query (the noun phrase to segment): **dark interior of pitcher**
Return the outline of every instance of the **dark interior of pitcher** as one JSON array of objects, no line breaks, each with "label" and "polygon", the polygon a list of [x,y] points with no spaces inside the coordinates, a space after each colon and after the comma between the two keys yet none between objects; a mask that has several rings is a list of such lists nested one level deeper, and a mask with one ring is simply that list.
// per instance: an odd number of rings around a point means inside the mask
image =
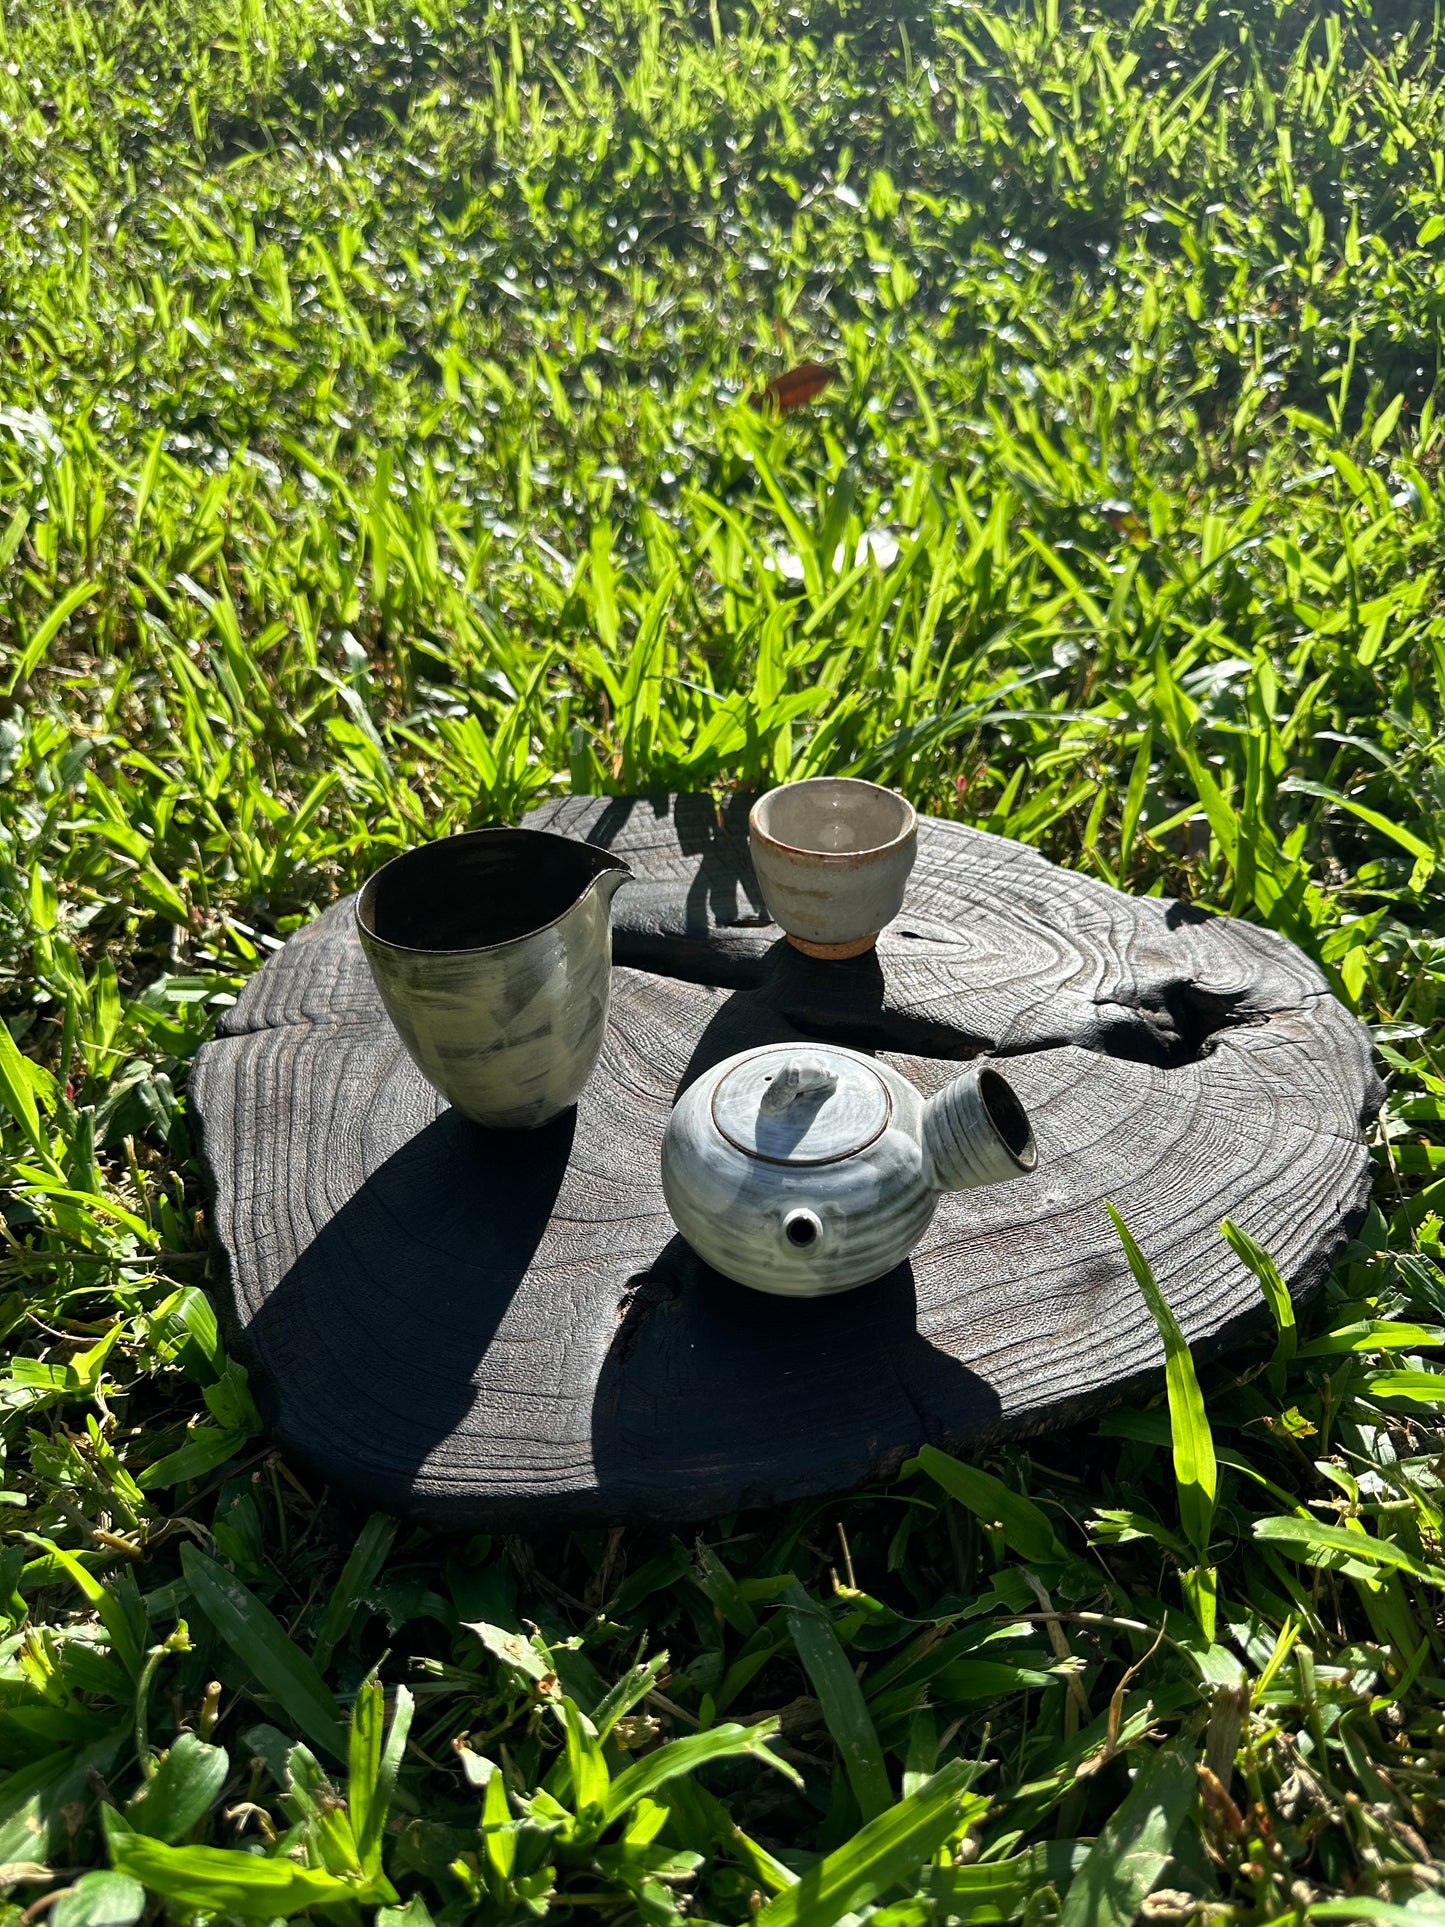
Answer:
[{"label": "dark interior of pitcher", "polygon": [[427,951],[458,951],[484,948],[521,938],[557,920],[575,904],[601,870],[626,867],[606,851],[572,839],[536,831],[497,829],[466,833],[418,847],[388,862],[364,884],[359,901],[359,918],[366,933],[397,948]]}]

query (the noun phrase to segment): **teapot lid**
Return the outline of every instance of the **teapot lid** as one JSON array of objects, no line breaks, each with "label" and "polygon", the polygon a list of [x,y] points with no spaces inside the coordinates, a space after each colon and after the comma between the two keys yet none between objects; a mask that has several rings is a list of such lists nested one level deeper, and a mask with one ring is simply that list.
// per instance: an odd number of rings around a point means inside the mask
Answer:
[{"label": "teapot lid", "polygon": [[850,1052],[797,1045],[767,1046],[747,1055],[719,1080],[712,1097],[712,1117],[720,1132],[739,1151],[769,1162],[805,1166],[833,1163],[866,1150],[888,1126],[893,1105],[887,1086],[869,1061]]}]

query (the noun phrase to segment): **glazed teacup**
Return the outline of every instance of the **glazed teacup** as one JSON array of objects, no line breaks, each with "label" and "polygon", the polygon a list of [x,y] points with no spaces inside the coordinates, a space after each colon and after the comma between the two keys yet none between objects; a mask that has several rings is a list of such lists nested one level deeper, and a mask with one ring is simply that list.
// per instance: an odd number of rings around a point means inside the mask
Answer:
[{"label": "glazed teacup", "polygon": [[767,910],[795,947],[812,956],[838,960],[859,955],[873,946],[880,931],[898,914],[916,855],[917,817],[912,805],[896,793],[856,778],[813,778],[785,785],[766,793],[753,807],[749,818],[751,856]]},{"label": "glazed teacup", "polygon": [[575,1103],[595,1063],[604,1035],[610,998],[612,897],[633,872],[605,849],[543,831],[488,829],[449,837],[404,853],[384,865],[365,883],[356,900],[356,927],[385,1009],[418,1070],[460,1112],[485,1127],[519,1129],[539,1127]]}]

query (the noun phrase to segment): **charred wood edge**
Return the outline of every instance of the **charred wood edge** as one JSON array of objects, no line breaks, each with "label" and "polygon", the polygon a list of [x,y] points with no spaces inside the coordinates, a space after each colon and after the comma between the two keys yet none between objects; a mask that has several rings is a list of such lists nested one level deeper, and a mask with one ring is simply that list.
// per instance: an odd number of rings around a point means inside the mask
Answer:
[{"label": "charred wood edge", "polygon": [[[686,1508],[671,1508],[664,1494],[600,1494],[584,1490],[514,1494],[490,1506],[484,1493],[423,1486],[403,1491],[393,1481],[361,1476],[354,1485],[303,1442],[276,1434],[281,1398],[250,1344],[236,1287],[233,1257],[217,1229],[218,1179],[207,1154],[204,1093],[211,1047],[202,1046],[188,1084],[188,1111],[203,1185],[210,1258],[222,1331],[235,1354],[254,1369],[252,1387],[267,1428],[296,1462],[360,1504],[385,1506],[443,1530],[516,1524],[519,1505],[542,1525],[596,1515],[600,1495],[612,1518],[702,1520],[722,1509],[787,1503],[792,1495],[751,1485],[692,1489]],[[838,1035],[838,1014],[767,996],[769,973],[761,956],[730,955],[709,935],[620,931],[614,959],[618,967],[723,991],[751,993],[799,1030]],[[956,1031],[941,1038],[927,1021],[897,1010],[869,1013],[877,1030],[847,1039],[865,1047],[951,1060],[976,1054],[1032,1055],[1059,1048],[1092,1049],[1102,1055],[1147,1062],[1164,1071],[1207,1055],[1220,1031],[1242,1024],[1255,1025],[1327,1002],[1329,991],[1302,987],[1298,1002],[1235,1014],[1226,1006],[1187,1059],[1165,1062],[1132,1050],[1112,1050],[1109,1036],[1094,1040],[1043,1037],[1013,1045],[980,1040],[972,1050]],[[1063,1396],[1045,1410],[976,1425],[956,1444],[971,1452],[997,1439],[1034,1437],[1078,1425],[1129,1402],[1154,1396],[1162,1385],[1163,1368],[1155,1365],[1110,1385]],[[1368,1209],[1373,1173],[1364,1160],[1350,1205],[1340,1214],[1317,1222],[1311,1244],[1291,1268],[1290,1294],[1299,1303],[1317,1294],[1338,1255],[1359,1230]],[[236,1040],[275,1029],[354,1031],[375,1026],[379,1013],[334,1010],[258,1022],[220,1023],[217,1034]],[[1269,1313],[1261,1298],[1192,1346],[1198,1363],[1206,1364],[1270,1329]],[[1381,1103],[1382,1086],[1361,1052],[1360,1124],[1367,1124]],[[881,1458],[869,1484],[891,1479],[911,1449],[900,1446]],[[730,848],[744,895],[747,876],[723,811],[714,806],[715,826]],[[949,1433],[919,1412],[919,1432],[947,1445]],[[228,1072],[214,1094],[218,1107],[235,1116]],[[646,1288],[649,1272],[629,1280],[628,1299]],[[697,977],[685,967],[694,953],[707,972]],[[807,1496],[822,1498],[838,1488],[813,1488]],[[1345,1136],[1321,1123],[1320,1135]],[[752,920],[740,920],[743,930],[761,930]],[[332,908],[343,918],[345,898]]]}]

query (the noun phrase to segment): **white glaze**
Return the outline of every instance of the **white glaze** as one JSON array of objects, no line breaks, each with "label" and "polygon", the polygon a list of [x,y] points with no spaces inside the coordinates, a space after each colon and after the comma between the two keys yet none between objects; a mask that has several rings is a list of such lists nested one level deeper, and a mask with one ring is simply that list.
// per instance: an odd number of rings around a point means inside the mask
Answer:
[{"label": "white glaze", "polygon": [[725,1060],[692,1084],[675,1105],[662,1149],[662,1185],[673,1221],[698,1254],[722,1274],[762,1292],[807,1297],[847,1290],[881,1276],[905,1259],[923,1237],[942,1192],[1006,1180],[1034,1168],[1033,1136],[1013,1091],[991,1066],[973,1065],[927,1104],[915,1087],[885,1063],[839,1047],[777,1045],[746,1051]]}]

